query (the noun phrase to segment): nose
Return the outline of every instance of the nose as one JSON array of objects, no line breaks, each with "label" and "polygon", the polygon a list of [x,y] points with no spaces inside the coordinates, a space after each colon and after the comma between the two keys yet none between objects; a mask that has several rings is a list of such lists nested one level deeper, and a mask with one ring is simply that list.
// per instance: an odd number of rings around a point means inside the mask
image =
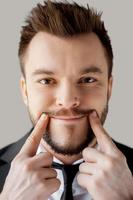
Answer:
[{"label": "nose", "polygon": [[64,98],[58,99],[57,104],[57,106],[61,108],[62,106],[62,108],[69,109],[77,107],[81,104],[80,103],[77,97],[73,97],[75,98],[71,98],[70,100],[64,100]]},{"label": "nose", "polygon": [[76,93],[76,88],[74,89],[72,85],[69,84],[65,85],[66,84],[62,85],[58,91],[58,93],[56,97],[56,106],[59,108],[69,109],[78,107],[80,104],[80,99],[77,92]]}]

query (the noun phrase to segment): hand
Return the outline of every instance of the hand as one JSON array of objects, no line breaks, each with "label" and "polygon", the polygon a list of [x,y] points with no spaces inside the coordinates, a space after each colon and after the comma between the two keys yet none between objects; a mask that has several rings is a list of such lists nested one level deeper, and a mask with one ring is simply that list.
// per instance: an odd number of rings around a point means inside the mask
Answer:
[{"label": "hand", "polygon": [[83,157],[85,162],[80,165],[79,170],[80,172],[77,178],[78,182],[82,187],[86,188],[91,195],[95,200],[129,200],[133,199],[133,178],[131,172],[128,167],[125,156],[122,153],[116,146],[113,142],[109,135],[106,132],[102,126],[98,117],[95,111],[89,116],[89,118],[90,124],[95,135],[97,140],[98,145],[100,149],[99,150],[92,148],[88,147],[83,150]]},{"label": "hand", "polygon": [[30,136],[28,138],[20,151],[14,159],[11,164],[11,167],[8,176],[7,176],[3,190],[1,194],[1,200],[27,200],[25,199],[32,200],[44,200],[48,199],[51,194],[58,190],[60,185],[60,181],[56,178],[57,174],[55,170],[51,168],[52,161],[53,159],[51,154],[47,152],[36,155],[36,152],[41,139],[48,123],[48,117],[44,116],[44,114],[43,113]]}]

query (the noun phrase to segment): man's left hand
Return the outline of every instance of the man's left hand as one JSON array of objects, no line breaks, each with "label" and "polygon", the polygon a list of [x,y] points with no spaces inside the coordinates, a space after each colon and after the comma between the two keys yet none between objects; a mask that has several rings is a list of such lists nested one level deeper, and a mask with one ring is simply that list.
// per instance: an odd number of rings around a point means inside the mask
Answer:
[{"label": "man's left hand", "polygon": [[129,200],[133,199],[133,179],[132,174],[127,164],[126,159],[124,155],[116,146],[109,135],[106,132],[101,124],[99,117],[97,115],[96,111],[94,111],[89,115],[89,119],[91,127],[96,137],[98,145],[98,149],[88,147],[83,150],[83,157],[85,162],[80,165],[79,170],[80,172],[77,178],[79,184],[86,189],[95,200]]}]

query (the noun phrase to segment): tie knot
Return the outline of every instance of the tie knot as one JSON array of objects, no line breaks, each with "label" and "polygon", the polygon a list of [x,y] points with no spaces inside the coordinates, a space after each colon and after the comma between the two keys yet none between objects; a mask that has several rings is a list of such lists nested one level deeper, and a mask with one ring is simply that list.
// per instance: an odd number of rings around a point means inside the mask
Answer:
[{"label": "tie knot", "polygon": [[72,165],[65,165],[53,162],[52,167],[53,165],[53,168],[62,170],[65,180],[66,183],[71,185],[75,176],[77,173],[78,172],[80,163]]}]

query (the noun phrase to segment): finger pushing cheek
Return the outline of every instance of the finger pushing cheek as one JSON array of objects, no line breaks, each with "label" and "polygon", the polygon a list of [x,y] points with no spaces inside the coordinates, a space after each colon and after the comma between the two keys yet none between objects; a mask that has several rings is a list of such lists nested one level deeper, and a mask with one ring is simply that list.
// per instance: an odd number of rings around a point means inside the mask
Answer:
[{"label": "finger pushing cheek", "polygon": [[28,138],[27,139],[20,152],[20,154],[22,154],[30,156],[34,156],[36,153],[38,147],[41,140],[41,139],[45,133],[46,132],[46,128],[48,124],[48,118],[49,120],[48,116],[47,116],[43,113],[39,119],[38,122],[34,128],[32,132]]},{"label": "finger pushing cheek", "polygon": [[101,123],[100,119],[96,111],[94,109],[90,114],[89,116],[90,124],[95,134],[98,134],[96,133],[100,131],[99,130],[103,131],[103,127]]},{"label": "finger pushing cheek", "polygon": [[90,124],[94,134],[95,134],[99,148],[100,151],[106,153],[111,154],[115,154],[118,150],[112,139],[108,133],[107,133],[103,127],[103,126],[99,117],[96,111],[93,111],[89,116]]}]

